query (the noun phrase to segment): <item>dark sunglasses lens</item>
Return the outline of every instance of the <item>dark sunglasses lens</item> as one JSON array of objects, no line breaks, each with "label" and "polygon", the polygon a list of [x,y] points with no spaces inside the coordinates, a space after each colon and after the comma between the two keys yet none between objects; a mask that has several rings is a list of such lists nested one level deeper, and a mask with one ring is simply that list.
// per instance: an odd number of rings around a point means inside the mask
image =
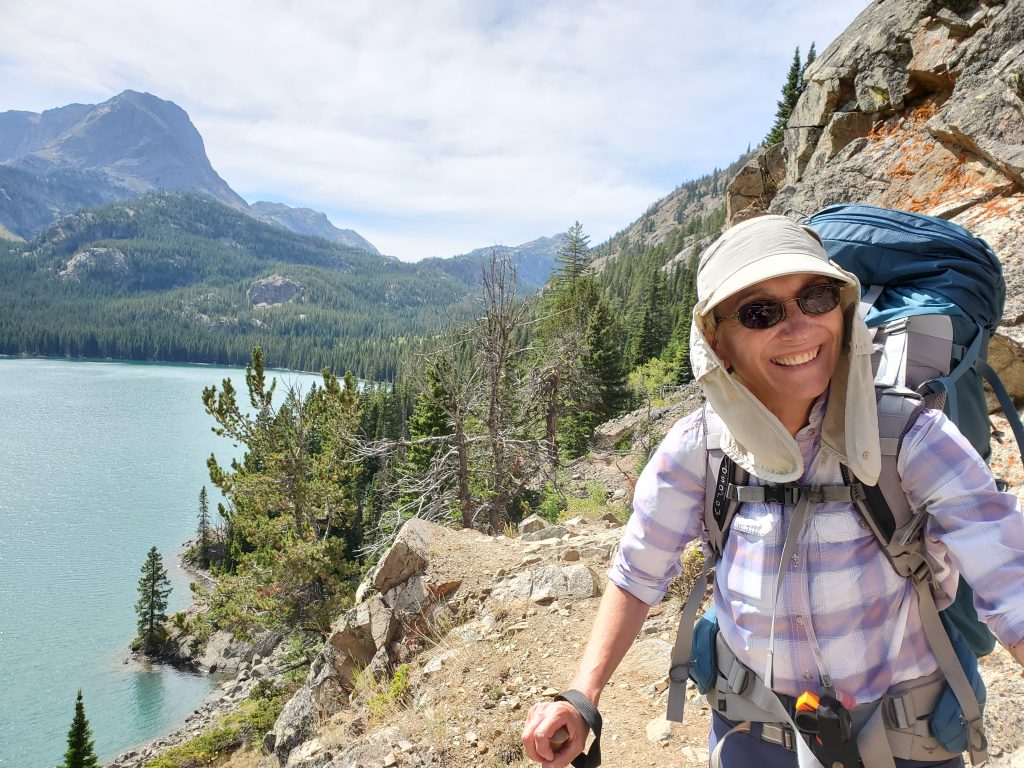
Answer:
[{"label": "dark sunglasses lens", "polygon": [[782,320],[785,310],[782,302],[771,300],[748,303],[739,308],[737,315],[741,324],[750,329],[765,329],[773,326]]},{"label": "dark sunglasses lens", "polygon": [[803,312],[810,315],[817,315],[829,312],[839,304],[840,296],[840,291],[838,286],[830,284],[811,285],[798,296],[798,302]]}]

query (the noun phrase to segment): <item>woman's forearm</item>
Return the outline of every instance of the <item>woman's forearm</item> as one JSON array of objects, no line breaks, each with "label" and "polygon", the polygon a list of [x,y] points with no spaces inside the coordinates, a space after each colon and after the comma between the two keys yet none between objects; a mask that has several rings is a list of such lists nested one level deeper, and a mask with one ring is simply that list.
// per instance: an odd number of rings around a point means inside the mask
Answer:
[{"label": "woman's forearm", "polygon": [[591,630],[590,636],[579,663],[576,675],[570,687],[581,692],[597,705],[602,691],[637,636],[649,611],[649,606],[628,592],[610,582],[602,599]]}]

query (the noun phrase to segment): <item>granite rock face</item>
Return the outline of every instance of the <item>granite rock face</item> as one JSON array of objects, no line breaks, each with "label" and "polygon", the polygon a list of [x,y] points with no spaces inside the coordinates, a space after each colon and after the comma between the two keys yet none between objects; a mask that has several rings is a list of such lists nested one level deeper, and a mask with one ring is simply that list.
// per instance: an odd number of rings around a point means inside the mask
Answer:
[{"label": "granite rock face", "polygon": [[837,202],[858,202],[904,209],[953,220],[987,240],[1001,259],[1008,286],[1005,314],[989,354],[1016,402],[1024,402],[1024,202],[1024,36],[1024,0],[986,0],[982,2],[935,2],[931,0],[883,0],[870,4],[853,23],[808,69],[805,90],[791,116],[783,144],[759,151],[732,181],[727,197],[730,224],[764,212],[800,217]]},{"label": "granite rock face", "polygon": [[285,303],[302,298],[304,291],[304,285],[279,274],[275,274],[253,282],[247,289],[247,297],[254,306],[271,306]]}]

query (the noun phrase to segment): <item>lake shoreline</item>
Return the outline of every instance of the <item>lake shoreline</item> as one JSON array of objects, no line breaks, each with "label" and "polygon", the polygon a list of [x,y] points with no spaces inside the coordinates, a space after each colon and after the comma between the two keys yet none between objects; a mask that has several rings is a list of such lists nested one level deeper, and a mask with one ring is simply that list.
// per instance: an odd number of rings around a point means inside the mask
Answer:
[{"label": "lake shoreline", "polygon": [[[206,461],[212,452],[226,465],[245,449],[214,433],[201,398],[203,389],[229,376],[240,393],[245,391],[244,370],[211,366],[75,360],[7,355],[0,357],[0,382],[7,439],[0,441],[0,519],[5,520],[5,534],[0,539],[0,560],[11,577],[8,589],[0,590],[0,613],[14,622],[3,636],[5,706],[18,717],[0,718],[0,765],[21,768],[49,768],[61,761],[77,691],[81,689],[97,752],[108,758],[181,728],[219,685],[205,673],[130,658],[130,643],[136,632],[139,569],[153,545],[162,553],[173,589],[168,613],[192,608],[188,582],[207,583],[204,577],[181,567],[182,543],[195,536],[198,493],[205,484],[214,510],[221,496],[210,482]],[[52,662],[70,653],[79,659],[72,668]],[[290,374],[306,388],[319,378],[311,375]]]}]

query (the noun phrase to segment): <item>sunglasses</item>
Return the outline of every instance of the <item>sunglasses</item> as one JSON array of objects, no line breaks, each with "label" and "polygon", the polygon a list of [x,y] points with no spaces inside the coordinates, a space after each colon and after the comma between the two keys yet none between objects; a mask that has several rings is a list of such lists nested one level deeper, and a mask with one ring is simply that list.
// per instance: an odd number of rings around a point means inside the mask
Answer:
[{"label": "sunglasses", "polygon": [[716,317],[716,321],[720,323],[725,320],[736,319],[746,328],[754,330],[772,328],[786,317],[786,304],[792,301],[796,301],[802,312],[808,315],[822,315],[836,308],[840,302],[840,287],[832,283],[822,283],[807,286],[795,297],[786,300],[762,299],[743,304],[735,313],[721,317]]}]

